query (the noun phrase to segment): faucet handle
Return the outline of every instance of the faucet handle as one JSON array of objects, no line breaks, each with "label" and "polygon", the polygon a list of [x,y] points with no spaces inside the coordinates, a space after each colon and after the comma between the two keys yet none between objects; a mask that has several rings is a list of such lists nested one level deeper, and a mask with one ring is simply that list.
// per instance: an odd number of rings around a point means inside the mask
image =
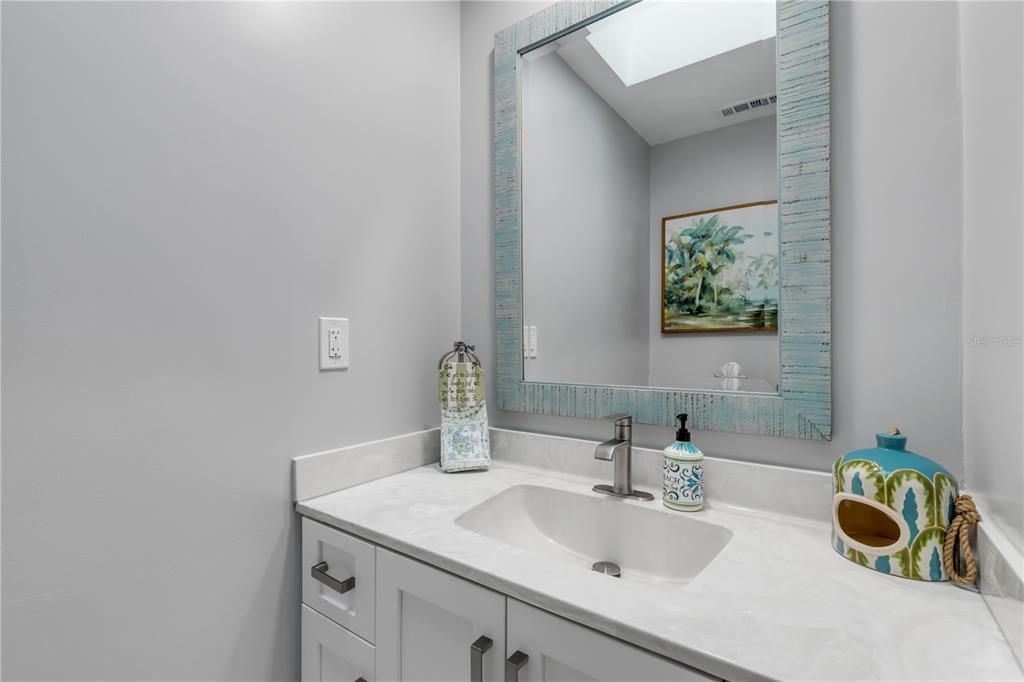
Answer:
[{"label": "faucet handle", "polygon": [[618,414],[605,417],[606,420],[613,420],[614,424],[614,428],[615,438],[624,441],[631,441],[633,418],[631,414]]}]

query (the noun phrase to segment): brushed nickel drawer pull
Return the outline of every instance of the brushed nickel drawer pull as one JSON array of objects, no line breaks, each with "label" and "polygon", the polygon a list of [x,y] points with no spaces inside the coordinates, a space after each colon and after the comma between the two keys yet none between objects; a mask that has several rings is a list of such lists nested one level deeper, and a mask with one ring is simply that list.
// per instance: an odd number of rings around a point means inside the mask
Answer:
[{"label": "brushed nickel drawer pull", "polygon": [[506,660],[505,673],[505,682],[518,682],[519,674],[519,670],[527,664],[529,656],[518,649],[515,653]]},{"label": "brushed nickel drawer pull", "polygon": [[470,678],[471,682],[483,682],[483,654],[490,650],[493,646],[493,642],[489,637],[481,636],[471,644],[471,671]]},{"label": "brushed nickel drawer pull", "polygon": [[355,588],[355,577],[353,576],[341,581],[327,574],[328,566],[327,562],[322,561],[311,568],[311,575],[314,579],[330,588],[338,593],[343,594]]}]

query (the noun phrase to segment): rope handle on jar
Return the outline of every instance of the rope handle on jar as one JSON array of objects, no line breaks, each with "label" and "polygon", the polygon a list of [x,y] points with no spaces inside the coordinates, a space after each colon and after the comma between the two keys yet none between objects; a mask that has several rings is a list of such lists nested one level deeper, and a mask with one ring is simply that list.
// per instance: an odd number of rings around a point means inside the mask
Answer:
[{"label": "rope handle on jar", "polygon": [[[970,585],[976,582],[978,575],[977,563],[969,541],[969,528],[983,520],[971,496],[965,494],[958,497],[954,506],[955,515],[946,532],[943,548],[942,562],[945,570],[953,582],[962,586]],[[961,556],[963,561],[963,567],[967,570],[962,574],[958,572]]]}]

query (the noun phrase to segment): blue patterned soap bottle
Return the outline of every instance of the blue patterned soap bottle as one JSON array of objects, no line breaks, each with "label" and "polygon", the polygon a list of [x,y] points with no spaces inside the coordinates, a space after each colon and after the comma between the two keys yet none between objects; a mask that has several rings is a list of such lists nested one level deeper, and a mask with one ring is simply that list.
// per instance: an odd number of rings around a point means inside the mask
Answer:
[{"label": "blue patterned soap bottle", "polygon": [[687,414],[680,414],[676,417],[680,424],[675,441],[663,450],[663,503],[668,508],[681,511],[697,511],[703,508],[703,454],[690,440],[690,433],[686,427]]}]

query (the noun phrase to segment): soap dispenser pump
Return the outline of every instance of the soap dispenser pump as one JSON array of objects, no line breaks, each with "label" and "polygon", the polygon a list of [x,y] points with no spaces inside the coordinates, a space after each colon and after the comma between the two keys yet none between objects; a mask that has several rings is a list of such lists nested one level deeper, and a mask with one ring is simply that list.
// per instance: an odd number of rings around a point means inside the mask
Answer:
[{"label": "soap dispenser pump", "polygon": [[703,508],[703,454],[691,441],[690,432],[686,427],[687,415],[683,413],[676,416],[680,426],[676,432],[676,440],[663,450],[663,504],[670,509],[682,511],[697,511]]}]

